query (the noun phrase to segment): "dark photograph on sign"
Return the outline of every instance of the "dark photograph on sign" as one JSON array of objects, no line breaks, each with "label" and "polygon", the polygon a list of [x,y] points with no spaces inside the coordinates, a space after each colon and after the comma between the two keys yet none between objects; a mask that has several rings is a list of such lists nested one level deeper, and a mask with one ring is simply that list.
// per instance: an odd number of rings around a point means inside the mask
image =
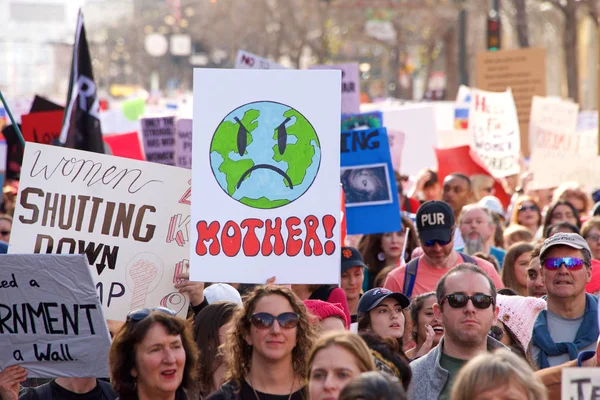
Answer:
[{"label": "dark photograph on sign", "polygon": [[383,163],[381,164],[373,164],[341,168],[341,181],[344,190],[346,202],[346,207],[364,206],[388,204],[393,202],[387,164]]}]

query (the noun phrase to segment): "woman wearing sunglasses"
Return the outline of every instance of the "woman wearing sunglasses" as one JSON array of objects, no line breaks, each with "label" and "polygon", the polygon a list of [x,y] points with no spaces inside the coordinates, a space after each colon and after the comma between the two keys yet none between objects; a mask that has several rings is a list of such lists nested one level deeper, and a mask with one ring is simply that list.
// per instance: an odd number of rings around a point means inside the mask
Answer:
[{"label": "woman wearing sunglasses", "polygon": [[304,379],[306,375],[307,357],[313,342],[314,332],[313,328],[309,323],[306,307],[290,289],[281,286],[269,285],[257,287],[245,297],[243,309],[237,309],[233,319],[233,328],[229,332],[226,348],[228,370],[225,376],[226,382],[219,390],[208,397],[209,400],[227,399],[258,400],[268,399],[299,400],[307,398]]},{"label": "woman wearing sunglasses", "polygon": [[168,400],[183,400],[194,397],[189,394],[196,386],[197,363],[198,359],[197,349],[193,340],[190,327],[184,320],[177,317],[175,312],[167,308],[159,307],[151,309],[142,309],[129,314],[125,323],[114,339],[109,354],[109,364],[113,386],[122,400],[136,399],[145,400],[155,399]]},{"label": "woman wearing sunglasses", "polygon": [[525,226],[533,236],[535,236],[542,222],[542,217],[541,210],[537,202],[531,196],[520,196],[516,201],[513,209],[510,221],[510,225],[518,225]]}]

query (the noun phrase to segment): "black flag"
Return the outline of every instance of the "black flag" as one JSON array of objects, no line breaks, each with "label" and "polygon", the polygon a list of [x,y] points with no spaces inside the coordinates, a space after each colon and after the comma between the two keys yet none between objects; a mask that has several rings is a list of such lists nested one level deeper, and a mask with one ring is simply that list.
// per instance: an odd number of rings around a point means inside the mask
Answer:
[{"label": "black flag", "polygon": [[100,153],[104,153],[104,147],[99,118],[99,100],[97,96],[97,90],[94,80],[90,55],[83,20],[83,15],[80,9],[78,17],[73,54],[72,67],[65,115],[60,137],[60,144],[70,148],[78,149]]}]

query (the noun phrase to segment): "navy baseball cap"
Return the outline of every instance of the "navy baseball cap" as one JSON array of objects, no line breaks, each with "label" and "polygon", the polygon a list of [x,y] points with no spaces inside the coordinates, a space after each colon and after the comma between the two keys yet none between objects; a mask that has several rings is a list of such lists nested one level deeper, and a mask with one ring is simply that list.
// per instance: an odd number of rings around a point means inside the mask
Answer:
[{"label": "navy baseball cap", "polygon": [[345,272],[351,268],[357,266],[363,267],[367,267],[363,260],[363,259],[360,253],[356,248],[350,247],[343,247],[341,252],[342,256],[341,265],[341,273]]},{"label": "navy baseball cap", "polygon": [[428,201],[421,205],[417,211],[416,220],[416,226],[419,237],[422,243],[432,240],[437,240],[446,242],[450,242],[453,237],[453,229],[455,225],[455,219],[453,210],[448,204],[442,201]]},{"label": "navy baseball cap", "polygon": [[376,307],[383,301],[388,298],[392,298],[397,300],[400,304],[403,309],[409,306],[410,301],[404,294],[397,292],[393,292],[385,288],[373,288],[364,293],[360,299],[358,305],[357,309],[359,314],[367,313],[372,310]]}]

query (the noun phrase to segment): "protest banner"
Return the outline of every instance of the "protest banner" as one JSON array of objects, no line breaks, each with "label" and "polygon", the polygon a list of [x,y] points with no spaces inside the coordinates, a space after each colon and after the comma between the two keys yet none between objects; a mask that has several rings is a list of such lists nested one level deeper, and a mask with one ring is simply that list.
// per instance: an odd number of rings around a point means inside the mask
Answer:
[{"label": "protest banner", "polygon": [[401,222],[399,210],[397,187],[388,142],[386,128],[375,129],[346,131],[341,133],[341,180],[344,191],[348,234],[369,234],[401,231]]},{"label": "protest banner", "polygon": [[235,69],[262,69],[260,70],[269,69],[287,69],[287,68],[279,64],[264,58],[243,50],[238,50],[237,57],[236,55]]},{"label": "protest banner", "polygon": [[342,71],[342,83],[341,87],[342,97],[342,102],[341,109],[343,114],[353,114],[360,113],[360,83],[358,63],[348,63],[344,64],[316,65],[310,67],[310,69],[336,69]]},{"label": "protest banner", "polygon": [[108,109],[110,110],[103,111],[99,113],[100,120],[102,131],[104,135],[125,133],[132,132],[141,132],[141,121],[138,119],[130,120],[124,115],[122,110],[116,109]]},{"label": "protest banner", "polygon": [[192,169],[192,119],[178,119],[176,127],[176,166],[188,169]]},{"label": "protest banner", "polygon": [[494,177],[499,178],[519,174],[520,170],[519,160],[521,144],[517,114],[511,90],[499,93],[485,91],[472,88],[469,115],[468,128],[471,134],[471,148],[475,151]]},{"label": "protest banner", "polygon": [[160,117],[158,118],[143,118],[141,122],[145,157],[147,161],[166,165],[175,166],[176,162],[175,158],[176,148],[175,117]]},{"label": "protest banner", "polygon": [[195,281],[261,283],[275,275],[279,283],[324,284],[338,282],[340,278],[340,137],[341,72],[337,71],[306,71],[284,70],[265,71],[194,69],[193,180],[201,192],[194,200],[192,214],[191,278]]},{"label": "protest banner", "polygon": [[[480,174],[492,176],[482,161],[472,149],[468,146],[461,146],[455,148],[435,149],[438,166],[438,179],[442,183],[445,177],[453,173],[461,173],[467,176],[479,175]],[[495,179],[494,187],[494,196],[500,200],[505,208],[510,204],[510,197],[505,191],[501,182]]]},{"label": "protest banner", "polygon": [[9,254],[49,253],[64,254],[86,254],[106,318],[123,321],[130,310],[151,306],[166,305],[185,316],[187,311],[187,300],[174,289],[174,276],[176,264],[189,261],[190,197],[190,172],[184,169],[64,148],[28,143],[25,148],[23,165],[9,248]]},{"label": "protest banner", "polygon": [[580,368],[571,367],[571,368],[562,368],[561,387],[561,399],[576,400],[592,400],[597,399],[600,393],[600,368],[590,367],[578,367]]},{"label": "protest banner", "polygon": [[111,343],[108,329],[85,257],[81,255],[18,254],[0,256],[0,334],[0,371],[12,365],[19,365],[27,369],[29,378],[80,377],[109,377],[108,354]]},{"label": "protest banner", "polygon": [[534,96],[532,101],[529,132],[529,143],[532,154],[537,149],[541,149],[548,148],[550,142],[556,143],[569,137],[576,136],[577,126],[578,126],[579,108],[578,104],[555,97],[546,97]]},{"label": "protest banner", "polygon": [[529,117],[531,113],[531,99],[535,96],[546,96],[546,49],[529,48],[529,49],[490,51],[477,53],[475,60],[475,87],[492,92],[503,92],[510,88],[513,93],[519,119],[519,131],[524,133],[521,137],[521,150],[525,156],[529,156],[530,152],[528,136],[524,134],[529,127]]},{"label": "protest banner", "polygon": [[23,155],[23,145],[13,125],[7,125],[2,130],[2,135],[6,138],[7,152],[7,158],[5,166],[5,180],[17,180],[19,179]]},{"label": "protest banner", "polygon": [[383,114],[379,111],[374,111],[370,112],[356,114],[343,114],[341,122],[341,131],[358,130],[365,129],[378,128],[383,127]]},{"label": "protest banner", "polygon": [[145,160],[140,141],[138,132],[131,132],[129,133],[110,135],[106,135],[103,139],[110,149],[112,155],[122,157],[138,160]]},{"label": "protest banner", "polygon": [[51,144],[59,138],[63,122],[64,111],[45,111],[43,112],[38,112],[22,115],[22,134],[26,142],[32,142],[44,144]]}]

